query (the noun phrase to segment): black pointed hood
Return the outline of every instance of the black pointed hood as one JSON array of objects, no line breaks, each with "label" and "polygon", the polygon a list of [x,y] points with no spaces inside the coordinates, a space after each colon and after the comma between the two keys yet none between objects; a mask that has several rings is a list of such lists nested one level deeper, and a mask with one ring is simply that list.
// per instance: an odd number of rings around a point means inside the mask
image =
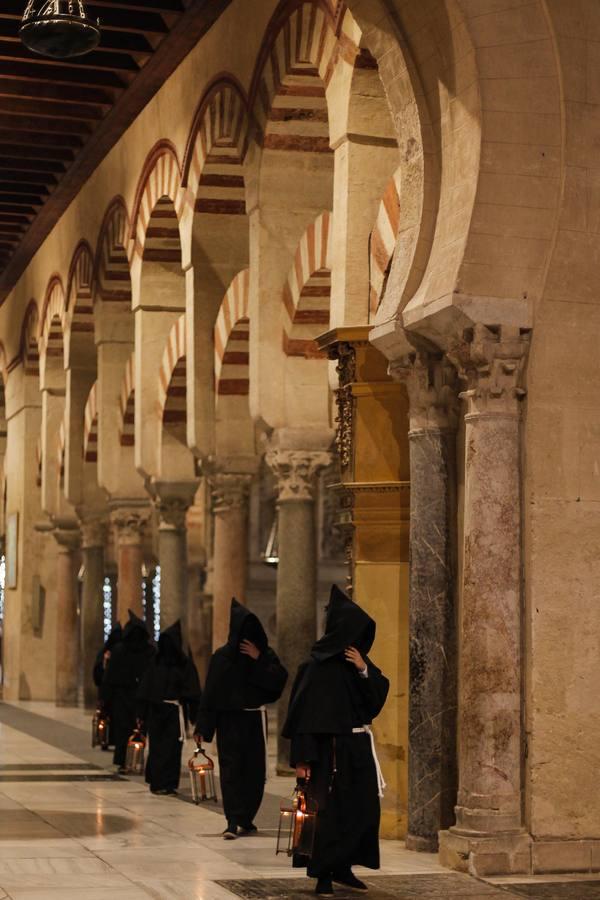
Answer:
[{"label": "black pointed hood", "polygon": [[123,636],[123,629],[118,621],[113,627],[110,632],[105,642],[104,647],[104,651],[112,650],[113,647],[122,640]]},{"label": "black pointed hood", "polygon": [[150,636],[145,622],[135,614],[132,610],[128,610],[129,614],[129,619],[123,630],[122,636],[122,640],[129,644],[143,644],[149,641]]},{"label": "black pointed hood", "polygon": [[237,652],[241,641],[248,640],[255,644],[262,654],[268,648],[268,638],[258,617],[234,598],[232,598],[231,605],[229,634],[227,644],[229,648]]},{"label": "black pointed hood", "polygon": [[324,636],[312,646],[311,657],[318,662],[322,662],[335,656],[342,655],[347,647],[354,646],[364,655],[368,654],[375,640],[376,625],[373,619],[356,603],[334,584],[331,590]]},{"label": "black pointed hood", "polygon": [[185,661],[185,655],[183,651],[183,640],[181,622],[178,620],[160,633],[158,644],[158,655],[160,660],[163,660],[169,664],[178,664],[182,665]]}]

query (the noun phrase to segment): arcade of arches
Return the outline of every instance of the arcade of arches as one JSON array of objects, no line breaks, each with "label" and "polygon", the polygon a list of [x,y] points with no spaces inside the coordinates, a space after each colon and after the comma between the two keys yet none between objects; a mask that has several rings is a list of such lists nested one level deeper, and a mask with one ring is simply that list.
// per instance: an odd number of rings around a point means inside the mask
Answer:
[{"label": "arcade of arches", "polygon": [[[416,851],[438,849],[443,865],[479,874],[588,870],[600,867],[598,668],[600,501],[600,312],[600,9],[591,0],[233,0],[86,181],[0,307],[2,529],[7,554],[2,643],[3,698],[94,704],[90,662],[101,644],[107,616],[124,619],[128,608],[166,624],[181,616],[200,671],[226,632],[229,597],[241,597],[260,612],[287,667],[294,671],[319,629],[329,584],[347,585],[379,623],[373,657],[391,678],[390,699],[375,729],[386,781],[382,831]],[[264,564],[267,544],[278,565]],[[160,566],[160,611],[155,588]]]}]

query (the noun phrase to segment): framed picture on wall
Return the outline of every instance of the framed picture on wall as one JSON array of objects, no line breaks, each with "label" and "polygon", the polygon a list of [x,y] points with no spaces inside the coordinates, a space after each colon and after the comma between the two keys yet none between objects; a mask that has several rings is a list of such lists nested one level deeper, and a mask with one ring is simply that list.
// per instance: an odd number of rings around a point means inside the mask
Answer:
[{"label": "framed picture on wall", "polygon": [[7,517],[6,530],[6,565],[5,588],[16,588],[18,575],[17,567],[18,553],[18,513],[14,512]]}]

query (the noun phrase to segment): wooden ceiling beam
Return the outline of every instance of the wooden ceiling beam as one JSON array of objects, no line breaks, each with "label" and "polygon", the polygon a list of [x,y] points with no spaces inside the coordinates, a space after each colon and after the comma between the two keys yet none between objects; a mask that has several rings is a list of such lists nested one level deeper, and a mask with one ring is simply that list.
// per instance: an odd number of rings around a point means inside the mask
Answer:
[{"label": "wooden ceiling beam", "polygon": [[[116,30],[136,33],[161,35],[168,32],[169,28],[160,14],[156,12],[137,11],[133,15],[131,10],[124,7],[109,7],[96,3],[88,3],[86,7],[89,15],[92,19],[101,18],[101,28],[103,33],[109,30]],[[0,18],[15,19],[20,24],[22,20],[24,8],[23,0],[3,0]]]},{"label": "wooden ceiling beam", "polygon": [[180,0],[133,0],[133,3],[128,0],[94,0],[90,4],[90,8],[105,7],[116,9],[125,9],[129,12],[131,11],[142,12],[151,11],[159,13],[175,14],[185,12],[185,7]]},{"label": "wooden ceiling beam", "polygon": [[19,41],[12,41],[5,38],[0,38],[0,59],[26,62],[30,64],[39,65],[49,69],[57,68],[61,69],[66,67],[75,71],[92,69],[111,70],[136,73],[140,68],[137,64],[128,54],[109,51],[104,52],[99,50],[93,51],[84,56],[75,57],[70,60],[57,60],[47,57],[36,57]]},{"label": "wooden ceiling beam", "polygon": [[[154,48],[148,36],[144,33],[106,29],[102,29],[101,39],[97,49],[98,53],[114,50],[137,54],[151,54]],[[21,48],[22,44],[19,34],[20,20],[16,17],[10,17],[0,14],[0,39],[18,43]],[[19,56],[28,57],[29,53],[23,52]],[[155,41],[161,37],[154,37]]]},{"label": "wooden ceiling beam", "polygon": [[80,121],[63,118],[49,118],[32,113],[22,114],[13,114],[0,111],[0,129],[15,130],[59,135],[88,137],[91,133],[91,129],[88,124]]},{"label": "wooden ceiling beam", "polygon": [[13,60],[7,61],[0,59],[0,77],[4,79],[23,80],[23,79],[46,83],[58,84],[63,83],[89,87],[106,87],[121,91],[127,87],[129,76],[110,71],[101,71],[92,69],[80,70],[57,65],[47,65],[41,60],[30,59],[26,61]]},{"label": "wooden ceiling beam", "polygon": [[88,103],[107,110],[113,105],[116,96],[113,90],[92,88],[76,85],[59,85],[48,82],[40,82],[24,80],[11,80],[3,78],[0,81],[0,96],[14,96],[23,99],[48,100],[55,100],[61,103]]},{"label": "wooden ceiling beam", "polygon": [[[75,155],[74,151],[66,147],[54,147],[46,145],[26,146],[22,144],[4,143],[0,143],[0,166],[5,158],[16,158],[23,162],[30,161],[39,161],[60,164],[66,164],[71,163]],[[5,136],[5,141],[10,139]]]},{"label": "wooden ceiling beam", "polygon": [[35,116],[37,121],[39,116],[55,119],[72,119],[90,122],[99,122],[103,117],[103,109],[88,104],[64,103],[53,101],[26,99],[2,96],[0,91],[0,113],[5,113],[24,116]]},{"label": "wooden ceiling beam", "polygon": [[0,145],[7,143],[14,143],[24,145],[25,152],[29,145],[37,146],[37,152],[41,152],[43,147],[74,149],[80,149],[83,144],[82,137],[72,134],[56,134],[42,133],[36,134],[33,132],[25,130],[16,130],[16,126],[9,127],[5,126],[0,123]]},{"label": "wooden ceiling beam", "polygon": [[4,156],[0,153],[0,167],[3,177],[6,177],[6,173],[12,172],[17,173],[42,173],[50,175],[60,175],[64,173],[66,165],[59,161],[49,160],[41,158],[35,159],[28,159],[8,157]]}]

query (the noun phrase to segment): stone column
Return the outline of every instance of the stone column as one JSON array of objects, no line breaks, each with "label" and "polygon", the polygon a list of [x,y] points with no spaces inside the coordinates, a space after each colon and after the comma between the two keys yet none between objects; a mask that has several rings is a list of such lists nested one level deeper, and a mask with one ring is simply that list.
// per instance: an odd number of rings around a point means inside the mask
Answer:
[{"label": "stone column", "polygon": [[150,516],[149,507],[118,507],[111,512],[111,523],[114,529],[118,574],[118,587],[117,619],[123,625],[127,622],[129,608],[138,616],[143,617],[142,587],[143,534]]},{"label": "stone column", "polygon": [[78,589],[77,574],[79,558],[80,533],[78,529],[57,528],[53,533],[58,545],[57,564],[56,650],[56,705],[61,706],[77,706],[78,698],[80,647],[78,608]]},{"label": "stone column", "polygon": [[[331,454],[323,451],[309,451],[274,449],[267,452],[267,461],[278,478],[278,536],[279,558],[277,577],[277,650],[289,673],[288,685],[279,703],[279,724],[283,724],[287,710],[291,688],[299,665],[305,661],[316,638],[317,619],[316,604],[317,559],[315,511],[314,504],[318,473],[331,463]],[[278,770],[283,772],[289,769],[289,741],[278,737]]]},{"label": "stone column", "polygon": [[94,708],[97,701],[97,689],[93,681],[93,668],[96,656],[104,642],[104,609],[103,605],[104,565],[104,550],[106,539],[106,525],[101,519],[85,520],[81,525],[82,539],[82,551],[84,571],[83,578],[81,611],[82,621],[81,625],[84,701],[86,709]]},{"label": "stone column", "polygon": [[155,503],[159,515],[158,544],[159,560],[161,571],[161,602],[160,619],[161,629],[181,620],[182,630],[187,631],[187,540],[186,517],[187,511],[192,503],[197,489],[197,481],[191,484],[172,486],[167,484],[156,486],[157,493]]},{"label": "stone column", "polygon": [[436,853],[438,847],[438,832],[453,823],[457,783],[456,755],[457,663],[455,593],[455,493],[457,398],[455,369],[440,355],[416,351],[389,367],[392,376],[406,385],[409,402],[410,489],[409,650],[409,728],[407,849]]},{"label": "stone column", "polygon": [[214,520],[213,573],[213,649],[223,645],[227,639],[229,624],[230,602],[233,596],[240,602],[245,603],[248,562],[248,496],[252,476],[245,474],[219,473],[211,477]]},{"label": "stone column", "polygon": [[521,374],[528,348],[528,337],[517,328],[490,330],[477,324],[469,342],[452,355],[468,388],[461,396],[467,401],[464,518],[463,577],[460,632],[461,638],[459,684],[459,787],[455,826],[439,836],[442,863],[481,875],[529,871],[529,837],[522,829],[521,656],[521,518],[520,426]]}]

